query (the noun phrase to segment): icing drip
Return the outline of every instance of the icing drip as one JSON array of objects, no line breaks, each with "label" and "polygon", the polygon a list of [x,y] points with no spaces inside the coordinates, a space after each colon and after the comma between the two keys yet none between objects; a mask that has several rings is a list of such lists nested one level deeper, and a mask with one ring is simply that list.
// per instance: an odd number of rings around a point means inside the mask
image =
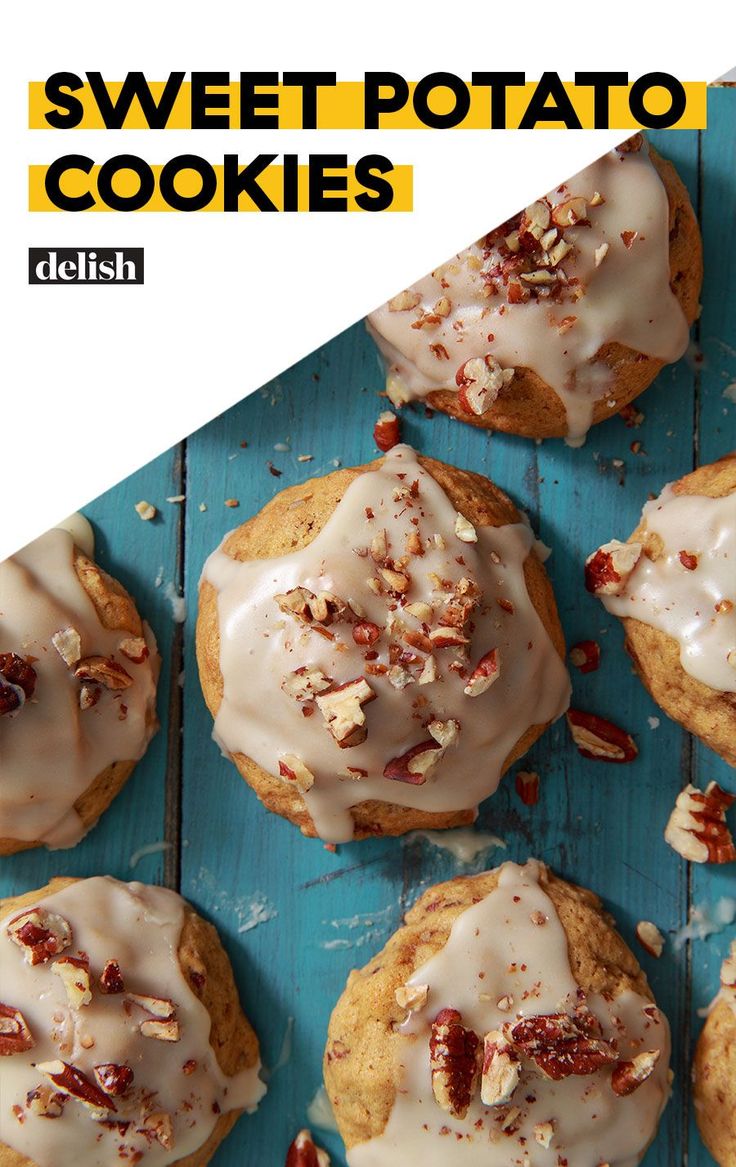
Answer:
[{"label": "icing drip", "polygon": [[[518,1018],[573,1011],[579,1000],[579,990],[570,968],[567,939],[553,904],[539,884],[539,866],[534,860],[521,867],[509,862],[502,866],[498,888],[457,917],[445,947],[410,977],[409,986],[429,986],[427,1004],[402,1025],[395,1055],[398,1065],[397,1094],[384,1134],[354,1147],[348,1154],[349,1167],[385,1167],[417,1161],[429,1167],[461,1164],[467,1167],[546,1167],[563,1162],[570,1167],[635,1167],[655,1133],[658,1119],[668,1097],[669,1029],[666,1020],[648,1000],[628,991],[611,1001],[595,995],[587,996],[587,1008],[599,1019],[605,1040],[616,1039],[618,1056],[625,1059],[643,1051],[662,1051],[651,1076],[626,1098],[612,1092],[610,1066],[587,1075],[551,1080],[524,1057],[520,1078],[508,1104],[485,1106],[476,1094],[464,1119],[453,1118],[434,1100],[430,1072],[429,1041],[432,1022],[442,1008],[459,1010],[464,1024],[482,1036]],[[539,1138],[549,1138],[549,1147],[542,1147]]]},{"label": "icing drip", "polygon": [[76,512],[56,524],[56,528],[70,532],[76,546],[81,549],[88,558],[93,559],[95,547],[94,531],[89,521],[80,512]]},{"label": "icing drip", "polygon": [[648,534],[658,536],[664,547],[656,561],[642,554],[622,594],[602,597],[606,608],[618,617],[631,617],[655,628],[676,640],[680,646],[680,663],[689,675],[718,691],[736,692],[736,493],[719,498],[674,493],[668,486],[659,497],[644,506],[643,516]]},{"label": "icing drip", "polygon": [[[184,900],[166,889],[99,877],[80,881],[39,901],[39,906],[59,915],[70,924],[74,938],[62,956],[84,952],[89,957],[92,1001],[75,1010],[69,1004],[62,978],[54,973],[54,960],[30,966],[5,929],[24,909],[13,911],[0,925],[0,982],[3,1002],[21,1012],[36,1044],[30,1050],[2,1058],[2,1104],[0,1108],[0,1140],[41,1167],[107,1167],[114,1162],[141,1162],[147,1167],[159,1167],[186,1157],[206,1142],[220,1112],[254,1108],[266,1090],[258,1076],[259,1065],[230,1078],[222,1073],[209,1043],[210,1016],[185,979],[177,955],[184,918]],[[60,1115],[53,1120],[30,1110],[26,1095],[49,1081],[36,1066],[60,1060],[72,1065],[95,1084],[94,1066],[130,1067],[135,1077],[125,1095],[112,1098],[116,1112],[96,1116],[76,1097],[67,1098]],[[179,1040],[160,1040],[140,1033],[147,1012],[126,1000],[131,991],[175,1004]],[[126,992],[102,994],[99,976],[109,959],[117,960]]]},{"label": "icing drip", "polygon": [[736,1015],[736,941],[731,941],[729,952],[722,965],[720,976],[721,988],[711,1008],[720,1000],[727,1004]]},{"label": "icing drip", "polygon": [[[368,316],[368,325],[389,367],[389,394],[395,402],[423,397],[435,389],[457,389],[456,372],[467,360],[491,354],[504,369],[530,368],[557,393],[566,410],[570,441],[580,443],[592,422],[594,404],[611,390],[615,379],[606,365],[593,359],[604,344],[615,342],[669,363],[686,351],[689,325],[670,287],[668,198],[662,182],[645,149],[629,153],[610,152],[545,197],[552,209],[573,199],[585,199],[585,217],[590,225],[573,225],[563,229],[564,242],[574,248],[558,261],[566,281],[562,298],[538,296],[538,286],[525,289],[526,302],[509,302],[503,288],[489,296],[489,274],[509,256],[505,229],[481,240],[409,288],[403,311],[398,296]],[[514,396],[513,379],[503,393]],[[595,203],[595,192],[606,201]]]},{"label": "icing drip", "polygon": [[[44,842],[53,847],[73,846],[84,835],[84,826],[73,804],[110,763],[141,758],[156,727],[155,690],[159,661],[153,634],[145,627],[145,639],[150,654],[138,664],[121,653],[120,646],[130,634],[103,628],[92,601],[79,580],[73,565],[74,543],[70,531],[55,528],[0,564],[0,651],[33,658],[36,682],[32,697],[13,712],[0,716],[0,838]],[[114,657],[134,681],[126,688],[114,691],[102,685],[90,685],[98,697],[92,707],[80,709],[81,683],[55,646],[51,638],[69,628],[79,633],[80,657]]]},{"label": "icing drip", "polygon": [[[303,550],[276,559],[236,562],[220,548],[206,562],[203,577],[217,589],[224,695],[215,722],[215,737],[228,754],[246,754],[265,770],[298,782],[319,835],[336,843],[353,837],[350,807],[371,799],[437,812],[473,808],[496,789],[506,757],[526,729],[558,718],[569,702],[569,676],[527,594],[523,566],[534,540],[524,523],[477,530],[477,542],[465,542],[455,531],[469,537],[444,491],[419,464],[412,449],[398,445],[375,471],[363,473],[351,484],[320,534]],[[313,670],[317,688],[328,679],[338,686],[363,678],[349,726],[331,720],[330,692],[317,691],[315,699],[299,699],[285,690],[299,682],[297,669]],[[351,608],[328,625],[308,626],[274,599],[300,587],[315,594],[328,593]],[[438,621],[467,585],[479,593],[463,626],[470,644],[443,647],[429,635],[444,632]],[[410,585],[403,593],[392,591],[370,549],[384,538],[394,566],[409,545],[421,548],[403,565]],[[474,697],[465,693],[480,660],[495,649],[501,669],[491,685]],[[425,759],[394,764],[423,743]],[[423,760],[434,764],[427,774],[407,772],[407,765],[420,766]],[[342,749],[337,738],[355,722],[356,730]],[[388,576],[400,588],[407,582]],[[389,766],[397,778],[383,776]]]}]

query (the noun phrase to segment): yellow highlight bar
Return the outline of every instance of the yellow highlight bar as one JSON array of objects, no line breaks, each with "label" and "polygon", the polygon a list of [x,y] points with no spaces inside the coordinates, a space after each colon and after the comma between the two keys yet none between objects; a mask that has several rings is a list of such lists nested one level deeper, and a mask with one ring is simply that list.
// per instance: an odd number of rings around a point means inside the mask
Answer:
[{"label": "yellow highlight bar", "polygon": [[[321,87],[317,94],[317,129],[364,129],[364,83],[341,81],[333,87]],[[260,86],[258,93],[278,95],[278,107],[260,111],[264,116],[278,114],[278,129],[302,129],[302,94],[299,86]],[[671,129],[699,129],[707,126],[707,88],[704,82],[683,82],[687,100],[684,115]],[[487,86],[474,87],[468,83],[470,107],[465,119],[455,129],[489,129],[491,118],[490,90]],[[626,131],[642,128],[629,111],[629,85],[609,89],[609,127]],[[537,87],[537,81],[506,90],[506,126],[497,128],[517,129]],[[594,94],[591,87],[565,82],[565,88],[583,128],[594,128]],[[55,107],[44,95],[44,82],[30,82],[29,87],[29,129],[51,129],[45,117]],[[381,129],[428,129],[414,111],[412,100],[417,82],[409,82],[410,97],[402,110],[381,115]],[[183,80],[167,123],[166,129],[191,129],[191,83]],[[72,95],[83,104],[84,113],[77,129],[106,129],[89,84],[85,84]],[[225,110],[212,109],[213,114],[228,114],[230,129],[240,129],[240,82],[233,81],[229,85],[210,88],[213,94],[228,94],[229,102]],[[448,89],[436,89],[430,99],[430,108],[438,115],[454,109],[454,96]],[[647,96],[647,109],[655,115],[669,109],[669,95],[663,90],[652,89]],[[125,119],[123,129],[139,130],[149,128],[136,98]],[[114,103],[120,93],[122,82],[105,82],[106,88]],[[148,86],[157,103],[164,89],[164,82],[150,81]],[[544,122],[538,128],[565,128],[562,122]]]},{"label": "yellow highlight bar", "polygon": [[[100,166],[95,165],[88,174],[72,169],[62,177],[60,186],[64,194],[71,197],[92,193],[96,200],[95,205],[89,208],[92,213],[116,210],[104,204],[96,194]],[[394,198],[387,212],[411,212],[413,208],[413,168],[408,165],[399,165],[383,178],[393,187]],[[44,165],[30,165],[29,170],[29,212],[47,212],[62,211],[51,200],[45,190],[45,176],[48,168]],[[273,164],[258,177],[258,186],[280,211],[284,211],[284,167]],[[347,190],[326,194],[327,198],[346,198],[348,211],[363,211],[354,199],[366,189],[357,180],[352,166],[340,172],[346,179]],[[156,186],[150,201],[139,210],[147,212],[170,212],[178,210],[165,201],[159,190],[159,177],[164,165],[151,163],[150,168],[156,180]],[[113,189],[120,197],[133,196],[139,189],[139,177],[131,171],[120,170],[113,181]],[[176,191],[182,196],[195,196],[201,189],[201,177],[193,171],[181,171],[175,182]],[[309,198],[309,167],[301,164],[298,168],[298,205],[295,209],[301,212],[310,211]],[[224,167],[212,165],[217,178],[217,189],[212,201],[200,210],[208,212],[224,212],[223,181]],[[259,209],[244,192],[239,197],[238,212],[251,212]]]}]

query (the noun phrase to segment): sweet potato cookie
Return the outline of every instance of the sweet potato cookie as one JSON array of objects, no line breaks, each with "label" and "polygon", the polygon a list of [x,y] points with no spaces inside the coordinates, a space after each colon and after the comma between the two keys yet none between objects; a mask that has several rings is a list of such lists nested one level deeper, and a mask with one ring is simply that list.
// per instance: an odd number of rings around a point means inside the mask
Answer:
[{"label": "sweet potato cookie", "polygon": [[615,1167],[638,1162],[654,1136],[669,1093],[669,1029],[652,998],[644,975],[593,893],[563,882],[533,859],[521,868],[512,862],[478,876],[457,878],[429,889],[407,915],[405,924],[365,968],[353,972],[331,1018],[324,1062],[325,1082],[351,1167],[391,1167],[410,1163],[507,1167],[542,1146],[552,1152],[538,1162],[605,1164]]},{"label": "sweet potato cookie", "polygon": [[55,847],[72,846],[92,827],[125,783],[156,730],[155,694],[160,662],[152,632],[141,621],[131,596],[80,548],[69,531],[56,528],[0,564],[0,855],[44,844]]},{"label": "sweet potato cookie", "polygon": [[613,540],[591,555],[586,565],[586,586],[602,598],[606,608],[623,619],[627,649],[646,688],[665,712],[712,748],[732,766],[736,766],[736,531],[736,454],[730,454],[717,462],[703,466],[667,487],[658,498],[645,504],[641,522],[625,545]]},{"label": "sweet potato cookie", "polygon": [[707,1018],[696,1048],[693,1072],[695,1113],[701,1136],[708,1150],[720,1167],[736,1167],[736,1043],[736,945],[732,945],[731,953],[722,966],[721,975],[721,991]]},{"label": "sweet potato cookie", "polygon": [[0,1054],[2,1058],[2,1106],[0,1110],[0,1167],[71,1167],[115,1162],[203,1167],[244,1109],[254,1109],[266,1089],[257,1075],[260,1067],[257,1038],[241,1010],[230,966],[214,927],[202,920],[180,896],[165,889],[103,877],[82,880],[56,879],[43,889],[0,902]]},{"label": "sweet potato cookie", "polygon": [[533,549],[534,537],[508,498],[487,479],[414,454],[408,446],[396,446],[380,463],[337,472],[280,493],[258,515],[231,533],[204,566],[196,650],[205,699],[215,719],[215,737],[266,806],[297,824],[304,833],[337,842],[372,834],[398,834],[421,827],[451,827],[472,821],[479,802],[495,790],[501,775],[567,707],[569,695],[562,634],[549,581]]},{"label": "sweet potato cookie", "polygon": [[389,396],[396,405],[415,398],[475,426],[540,438],[565,435],[572,444],[580,444],[590,425],[604,420],[644,391],[664,365],[681,357],[687,346],[689,325],[695,320],[702,277],[702,248],[697,222],[685,188],[672,165],[649,148],[640,134],[606,155],[372,313],[367,324],[387,363]]}]

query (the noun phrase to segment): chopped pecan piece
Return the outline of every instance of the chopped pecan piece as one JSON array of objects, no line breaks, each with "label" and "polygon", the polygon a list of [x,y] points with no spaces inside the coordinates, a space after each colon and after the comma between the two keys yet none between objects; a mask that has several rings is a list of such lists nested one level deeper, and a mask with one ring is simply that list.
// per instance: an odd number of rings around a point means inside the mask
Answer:
[{"label": "chopped pecan piece", "polygon": [[547,1121],[535,1124],[534,1131],[535,1140],[545,1149],[549,1148],[555,1132],[555,1124],[554,1120],[547,1120]]},{"label": "chopped pecan piece", "polygon": [[617,152],[622,154],[639,152],[642,148],[644,139],[642,133],[638,132],[616,146]]},{"label": "chopped pecan piece", "polygon": [[621,408],[619,414],[628,428],[638,428],[644,420],[645,415],[639,411],[633,402]]},{"label": "chopped pecan piece", "polygon": [[652,1074],[660,1057],[660,1050],[640,1052],[631,1059],[617,1062],[613,1070],[611,1080],[611,1086],[615,1094],[619,1096],[627,1096],[639,1088]]},{"label": "chopped pecan piece", "polygon": [[584,640],[574,645],[569,651],[570,662],[584,674],[596,671],[600,665],[601,652],[599,644],[593,640]]},{"label": "chopped pecan piece", "polygon": [[170,1042],[176,1042],[180,1040],[180,1027],[179,1022],[173,1018],[166,1020],[147,1019],[140,1024],[140,1032],[142,1036],[159,1040]]},{"label": "chopped pecan piece", "polygon": [[408,572],[387,566],[379,566],[379,573],[391,591],[399,595],[405,594],[409,589],[411,585],[411,577]]},{"label": "chopped pecan piece", "polygon": [[306,588],[300,586],[289,590],[283,594],[275,594],[274,600],[285,614],[293,616],[307,625],[318,624],[324,627],[331,625],[334,621],[342,618],[347,612],[347,606],[334,593],[322,592],[318,595]]},{"label": "chopped pecan piece", "polygon": [[429,639],[432,650],[437,650],[445,648],[460,647],[466,645],[468,640],[459,629],[442,626],[431,630],[429,634]]},{"label": "chopped pecan piece", "polygon": [[53,972],[61,978],[65,988],[68,1002],[71,1008],[77,1010],[90,1004],[92,1000],[91,984],[89,970],[89,962],[86,958],[63,956],[51,966]]},{"label": "chopped pecan piece", "polygon": [[678,557],[681,564],[686,570],[693,571],[697,569],[699,560],[697,555],[682,549],[679,553]]},{"label": "chopped pecan piece", "polygon": [[481,593],[479,587],[474,581],[463,577],[454,585],[452,595],[446,603],[438,619],[440,626],[463,630],[470,619],[479,602]]},{"label": "chopped pecan piece", "polygon": [[147,1115],[138,1131],[150,1138],[154,1138],[166,1150],[172,1150],[175,1144],[173,1118],[168,1112],[159,1111]]},{"label": "chopped pecan piece", "polygon": [[26,1105],[29,1112],[37,1116],[52,1119],[58,1118],[62,1115],[64,1107],[68,1100],[69,1096],[63,1093],[57,1092],[47,1085],[40,1085],[26,1094]]},{"label": "chopped pecan piece", "polygon": [[428,731],[434,739],[444,750],[457,743],[460,731],[460,723],[454,719],[450,719],[446,721],[435,719],[428,724]]},{"label": "chopped pecan piece", "polygon": [[465,412],[481,417],[493,406],[501,391],[514,377],[514,368],[503,368],[490,352],[487,356],[471,358],[458,368],[455,379],[458,387],[458,403]]},{"label": "chopped pecan piece", "polygon": [[97,686],[82,685],[80,690],[79,701],[80,710],[84,711],[95,706],[99,701],[101,694],[101,689]]},{"label": "chopped pecan piece", "polygon": [[35,1042],[21,1011],[0,1002],[0,1056],[9,1056],[26,1051],[34,1047]]},{"label": "chopped pecan piece", "polygon": [[640,543],[622,543],[617,540],[612,540],[602,546],[585,561],[585,586],[588,591],[599,596],[610,595],[622,595],[642,555],[643,548]]},{"label": "chopped pecan piece", "polygon": [[349,748],[361,744],[367,736],[366,716],[362,707],[375,699],[377,695],[363,676],[347,682],[316,698],[317,705],[325,719],[327,728],[340,748]]},{"label": "chopped pecan piece", "polygon": [[363,620],[358,622],[353,626],[352,633],[354,642],[360,646],[371,647],[376,643],[380,636],[380,629],[375,623]]},{"label": "chopped pecan piece", "polygon": [[281,682],[281,689],[289,696],[300,702],[312,700],[318,694],[330,688],[332,681],[318,668],[303,666],[286,675]]},{"label": "chopped pecan piece", "polygon": [[141,500],[134,505],[134,508],[143,521],[150,521],[154,519],[158,513],[156,507],[152,504],[145,500]]},{"label": "chopped pecan piece", "polygon": [[427,740],[416,745],[398,757],[390,760],[384,768],[383,776],[388,779],[415,785],[421,785],[425,783],[431,772],[444,755],[445,749],[436,740]]},{"label": "chopped pecan piece", "polygon": [[542,240],[550,226],[550,208],[546,201],[538,200],[529,205],[521,214],[519,222],[518,234],[521,241],[528,235],[533,239],[531,246]]},{"label": "chopped pecan piece", "polygon": [[0,676],[11,684],[20,687],[26,699],[30,699],[34,694],[37,678],[37,674],[31,664],[13,652],[0,653]]},{"label": "chopped pecan piece", "polygon": [[636,926],[635,933],[637,939],[643,948],[653,957],[658,958],[662,955],[665,941],[663,935],[656,925],[649,921],[642,920]]},{"label": "chopped pecan piece", "polygon": [[539,774],[535,772],[518,771],[516,775],[515,780],[515,789],[521,800],[524,805],[531,806],[536,805],[539,800],[539,789],[540,781]]},{"label": "chopped pecan piece", "polygon": [[485,692],[500,677],[500,656],[498,650],[494,648],[481,657],[471,675],[467,684],[464,689],[466,696],[475,697]]},{"label": "chopped pecan piece", "polygon": [[400,421],[397,415],[389,411],[384,411],[379,416],[375,424],[373,432],[374,441],[378,449],[383,452],[387,452],[400,442]]},{"label": "chopped pecan piece", "polygon": [[133,679],[123,666],[111,658],[100,656],[90,656],[79,661],[74,670],[75,677],[83,681],[90,681],[100,684],[113,691],[125,690],[133,684]]},{"label": "chopped pecan piece", "polygon": [[736,800],[736,796],[725,791],[715,782],[711,782],[704,792],[689,784],[678,796],[665,831],[665,841],[686,860],[699,863],[709,862],[719,864],[736,861],[736,848],[726,821],[726,812]]},{"label": "chopped pecan piece", "polygon": [[72,944],[72,930],[67,921],[57,914],[43,908],[31,908],[11,920],[7,927],[7,934],[13,942],[24,950],[24,957],[27,963],[33,965],[45,962],[58,955]]},{"label": "chopped pecan piece", "polygon": [[434,1098],[443,1110],[460,1119],[464,1118],[476,1092],[480,1075],[479,1038],[473,1030],[464,1026],[460,1012],[447,1007],[438,1013],[432,1025],[429,1045],[432,1086]]},{"label": "chopped pecan piece", "polygon": [[478,541],[477,531],[471,522],[464,516],[458,512],[456,516],[454,529],[457,537],[460,541],[468,543],[474,543]]},{"label": "chopped pecan piece", "polygon": [[98,1084],[105,1094],[116,1097],[124,1094],[134,1080],[134,1073],[131,1067],[124,1064],[107,1063],[94,1066],[94,1074]]},{"label": "chopped pecan piece", "polygon": [[574,742],[582,756],[592,760],[604,760],[617,763],[628,763],[637,757],[638,749],[631,735],[603,718],[580,710],[570,709],[567,715],[567,720]]},{"label": "chopped pecan piece", "polygon": [[426,659],[417,683],[421,685],[433,683],[437,678],[437,667],[435,657],[430,655]]},{"label": "chopped pecan piece", "polygon": [[617,1056],[612,1044],[597,1036],[591,1036],[579,1017],[574,1018],[565,1012],[529,1017],[507,1026],[507,1036],[518,1051],[533,1061],[548,1078],[558,1081],[571,1075],[586,1076],[617,1061]]},{"label": "chopped pecan piece", "polygon": [[105,964],[99,979],[100,989],[105,994],[118,994],[125,992],[125,987],[119,964],[116,960],[110,959]]},{"label": "chopped pecan piece", "polygon": [[129,1002],[137,1006],[153,1017],[168,1020],[174,1017],[177,1007],[171,999],[157,998],[149,995],[139,994],[128,992],[125,997]]},{"label": "chopped pecan piece", "polygon": [[32,697],[35,690],[37,675],[31,665],[15,653],[0,653],[0,716],[13,712],[21,706]]},{"label": "chopped pecan piece", "polygon": [[310,1130],[304,1129],[298,1133],[288,1149],[285,1163],[285,1167],[330,1167],[330,1158],[324,1150],[315,1145]]},{"label": "chopped pecan piece", "polygon": [[412,310],[420,304],[421,300],[421,296],[418,292],[407,289],[397,294],[388,301],[387,307],[390,312],[402,312]]},{"label": "chopped pecan piece", "polygon": [[55,1060],[38,1064],[37,1069],[48,1078],[58,1090],[78,1100],[93,1112],[93,1117],[105,1117],[109,1111],[116,1112],[116,1107],[111,1098],[107,1095],[77,1067],[61,1060]]},{"label": "chopped pecan piece", "polygon": [[294,784],[301,795],[306,793],[314,786],[315,777],[313,773],[299,757],[293,754],[286,754],[278,761],[279,771],[279,776]]},{"label": "chopped pecan piece", "polygon": [[403,638],[405,643],[423,653],[430,653],[434,646],[430,637],[423,632],[416,630],[409,630],[404,633]]},{"label": "chopped pecan piece", "polygon": [[53,645],[68,668],[75,666],[81,657],[81,638],[79,632],[72,626],[55,633],[51,638]]},{"label": "chopped pecan piece", "polygon": [[428,1000],[429,986],[425,984],[411,985],[413,984],[406,984],[398,987],[395,991],[395,998],[398,1005],[413,1012],[417,1012],[424,1008]]},{"label": "chopped pecan piece", "polygon": [[587,205],[584,197],[576,196],[559,204],[552,209],[551,217],[556,226],[563,228],[571,227],[587,219]]},{"label": "chopped pecan piece", "polygon": [[150,1016],[140,1023],[139,1029],[142,1036],[164,1041],[175,1042],[180,1039],[180,1025],[175,1015],[177,1006],[170,999],[156,998],[148,995],[138,994],[128,992],[125,997],[130,1003],[139,1007]]},{"label": "chopped pecan piece", "polygon": [[484,1038],[482,1076],[481,1074],[481,1100],[485,1105],[499,1106],[510,1102],[519,1081],[520,1067],[518,1056],[513,1047],[499,1030],[493,1030],[486,1034]]},{"label": "chopped pecan piece", "polygon": [[416,601],[405,606],[404,612],[408,613],[413,616],[422,623],[429,623],[433,615],[433,610],[432,606],[424,601]]},{"label": "chopped pecan piece", "polygon": [[143,637],[130,637],[122,640],[119,646],[121,653],[134,663],[139,664],[149,657],[149,649]]}]

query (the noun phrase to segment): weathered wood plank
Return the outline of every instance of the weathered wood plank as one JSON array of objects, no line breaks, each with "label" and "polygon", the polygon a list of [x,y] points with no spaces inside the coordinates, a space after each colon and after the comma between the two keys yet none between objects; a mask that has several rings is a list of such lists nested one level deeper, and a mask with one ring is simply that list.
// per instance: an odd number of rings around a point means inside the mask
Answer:
[{"label": "weathered wood plank", "polygon": [[[702,165],[702,226],[707,264],[698,337],[703,359],[699,365],[698,464],[711,462],[736,448],[736,405],[723,392],[736,382],[736,317],[733,306],[736,299],[736,276],[733,259],[736,242],[736,225],[730,209],[733,201],[733,180],[736,173],[736,145],[733,134],[733,120],[736,113],[736,94],[728,89],[709,90],[709,128],[701,137]],[[735,934],[732,926],[704,941],[692,943],[692,996],[688,1038],[692,1048],[702,1026],[702,1011],[718,990],[720,965]],[[736,909],[736,878],[732,867],[719,868],[692,866],[692,908],[712,914],[722,898],[726,909]],[[692,782],[701,788],[711,780],[717,780],[725,789],[736,792],[734,772],[711,751],[695,741],[693,752]],[[696,1167],[709,1167],[713,1161],[703,1147],[693,1121],[691,1131],[691,1163]]]}]

